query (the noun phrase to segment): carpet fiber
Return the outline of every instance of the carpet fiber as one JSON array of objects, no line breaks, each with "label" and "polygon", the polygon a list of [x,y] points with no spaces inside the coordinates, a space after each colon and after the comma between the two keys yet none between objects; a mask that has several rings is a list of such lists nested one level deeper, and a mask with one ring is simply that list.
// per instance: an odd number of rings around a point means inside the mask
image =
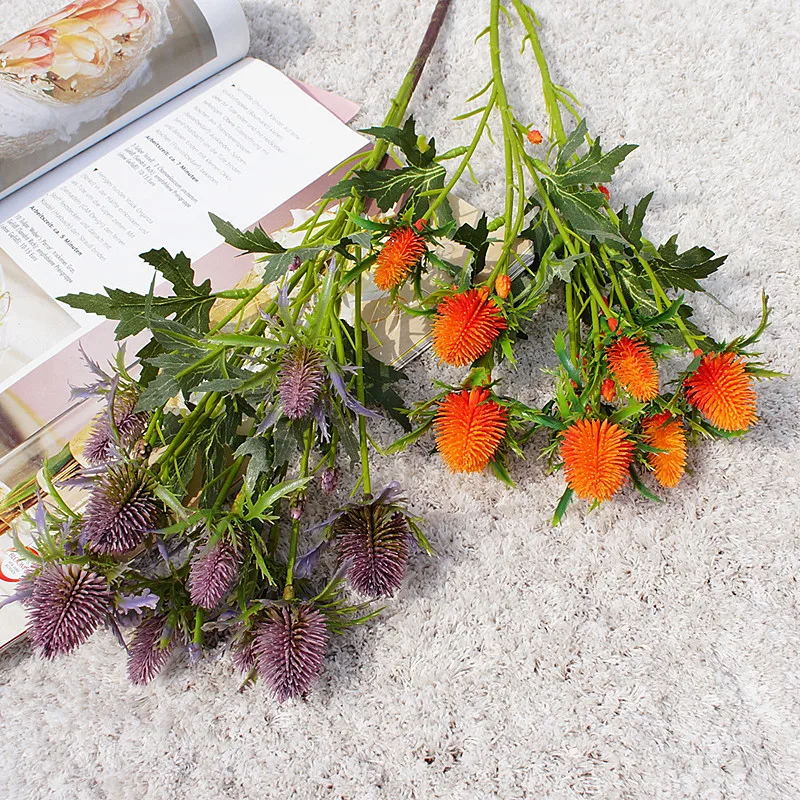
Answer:
[{"label": "carpet fiber", "polygon": [[[422,445],[378,467],[378,483],[400,479],[440,555],[437,560],[415,559],[405,586],[378,621],[335,642],[321,680],[308,700],[277,706],[260,686],[240,694],[233,666],[224,652],[190,669],[180,663],[145,689],[127,684],[124,659],[111,635],[99,634],[74,656],[44,664],[24,646],[0,659],[2,725],[0,797],[93,799],[215,798],[448,798],[665,798],[795,798],[800,796],[800,641],[798,625],[798,381],[793,377],[759,385],[760,424],[745,439],[702,444],[691,451],[691,474],[663,505],[650,504],[629,490],[584,518],[584,504],[575,504],[558,530],[547,524],[563,487],[559,477],[546,476],[534,454],[512,468],[519,490],[511,492],[488,476],[452,477]],[[536,4],[554,77],[581,98],[591,129],[607,143],[639,142],[611,187],[613,203],[630,202],[655,189],[647,235],[658,242],[679,231],[681,245],[705,244],[730,258],[708,287],[726,305],[697,301],[698,316],[721,340],[752,329],[757,322],[761,286],[770,294],[775,316],[761,347],[775,369],[798,374],[800,286],[798,175],[800,164],[800,19],[791,0],[732,0],[728,3],[543,0]],[[294,76],[350,97],[363,105],[359,126],[378,123],[426,25],[434,0],[244,1],[253,32],[253,53]],[[472,42],[485,23],[488,0],[456,0],[412,107],[443,148],[467,142],[471,125],[449,121],[487,78],[485,44]],[[506,375],[505,390],[532,402],[544,397],[551,333],[561,320],[555,309],[546,307],[517,373]],[[476,164],[481,185],[464,184],[461,194],[497,213],[503,159],[486,150]],[[520,115],[545,126],[535,70],[523,61],[508,83]],[[59,4],[42,0],[0,0],[0,40]],[[438,369],[429,361],[413,366],[405,394],[420,396]]]}]

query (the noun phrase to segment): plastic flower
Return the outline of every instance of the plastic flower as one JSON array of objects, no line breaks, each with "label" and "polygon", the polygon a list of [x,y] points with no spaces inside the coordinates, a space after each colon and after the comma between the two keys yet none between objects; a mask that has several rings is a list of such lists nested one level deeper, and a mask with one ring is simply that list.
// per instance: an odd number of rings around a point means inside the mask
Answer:
[{"label": "plastic flower", "polygon": [[240,557],[233,545],[226,539],[222,539],[209,550],[196,556],[192,560],[187,585],[192,603],[206,609],[213,609],[223,598],[235,583],[239,573]]},{"label": "plastic flower", "polygon": [[726,431],[738,431],[747,429],[757,421],[756,410],[757,396],[752,384],[754,379],[746,371],[746,361],[732,352],[710,353],[704,356],[696,370],[685,382],[686,394],[690,403],[697,408],[717,427]]},{"label": "plastic flower", "polygon": [[606,356],[609,368],[618,383],[631,395],[636,399],[642,401],[648,401],[653,399],[657,396],[659,388],[659,377],[657,367],[651,351],[643,341],[622,336],[606,349]]},{"label": "plastic flower", "polygon": [[601,395],[604,401],[608,403],[612,403],[616,397],[616,385],[613,379],[609,378],[605,378],[601,385]]},{"label": "plastic flower", "polygon": [[535,145],[541,144],[543,140],[543,137],[540,131],[535,129],[531,129],[527,134],[527,138],[529,142]]},{"label": "plastic flower", "polygon": [[566,431],[560,447],[567,484],[580,499],[604,501],[610,499],[625,482],[633,455],[634,445],[627,437],[627,432],[617,424],[607,421],[581,419],[572,424]]},{"label": "plastic flower", "polygon": [[83,516],[83,536],[95,552],[107,555],[118,555],[128,552],[143,542],[147,534],[157,528],[162,518],[162,507],[154,495],[154,482],[141,467],[130,463],[123,463],[109,468],[94,487]]},{"label": "plastic flower", "polygon": [[298,419],[307,415],[316,401],[323,379],[323,364],[320,355],[314,350],[302,344],[295,344],[287,349],[282,360],[278,380],[278,390],[284,414],[291,419]]},{"label": "plastic flower", "polygon": [[503,299],[507,298],[511,289],[511,278],[506,274],[500,274],[495,281],[495,291],[498,296]]},{"label": "plastic flower", "polygon": [[387,241],[380,250],[376,260],[376,269],[374,273],[374,282],[379,289],[387,291],[400,285],[419,262],[426,251],[425,240],[409,227],[401,227],[392,230]]},{"label": "plastic flower", "polygon": [[668,412],[662,413],[645,419],[642,424],[646,444],[663,451],[658,453],[647,453],[647,460],[653,468],[655,476],[661,485],[670,488],[676,486],[685,472],[686,458],[686,435],[680,419],[674,417]]},{"label": "plastic flower", "polygon": [[[125,392],[119,391],[112,396],[114,419],[122,448],[127,449],[133,446],[143,434],[148,421],[147,413],[134,412],[139,396],[133,392]],[[107,410],[96,417],[92,433],[84,450],[85,457],[91,463],[97,465],[109,462],[117,456],[117,443],[111,429]]]},{"label": "plastic flower", "polygon": [[449,469],[453,472],[479,472],[485,468],[494,455],[505,434],[507,425],[507,410],[489,398],[491,393],[485,388],[475,388],[451,393],[440,402],[435,422],[437,447]]},{"label": "plastic flower", "polygon": [[173,631],[166,627],[166,617],[162,615],[154,615],[144,620],[137,626],[129,646],[129,655],[127,673],[132,683],[139,685],[144,685],[150,682],[163,668],[169,659],[174,643]]},{"label": "plastic flower", "polygon": [[34,646],[41,655],[49,659],[68,653],[84,643],[110,613],[112,599],[106,579],[98,574],[83,569],[76,565],[65,565],[50,563],[45,566],[40,574],[32,579],[32,593],[25,603],[29,609],[30,616],[29,635]]},{"label": "plastic flower", "polygon": [[371,597],[391,596],[401,584],[409,554],[409,528],[405,516],[400,512],[380,502],[374,502],[370,504],[351,507],[337,518],[332,527],[336,538],[336,549],[340,563],[348,563],[348,579],[356,590]]},{"label": "plastic flower", "polygon": [[438,306],[436,319],[433,326],[433,349],[442,362],[455,366],[464,366],[488,352],[500,332],[508,327],[499,308],[489,297],[488,287],[481,287],[447,297]]},{"label": "plastic flower", "polygon": [[282,702],[292,697],[305,696],[321,670],[329,638],[329,632],[323,615],[309,603],[290,606],[273,606],[268,611],[268,620],[258,627],[253,647],[259,676],[266,681],[278,701]]}]

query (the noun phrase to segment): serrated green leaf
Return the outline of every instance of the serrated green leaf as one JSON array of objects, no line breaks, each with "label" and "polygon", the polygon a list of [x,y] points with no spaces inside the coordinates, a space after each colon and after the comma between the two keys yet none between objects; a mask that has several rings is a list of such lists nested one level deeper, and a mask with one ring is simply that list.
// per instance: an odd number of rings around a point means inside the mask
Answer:
[{"label": "serrated green leaf", "polygon": [[581,119],[576,127],[571,133],[559,151],[557,166],[557,170],[560,171],[566,168],[567,163],[572,156],[576,153],[578,149],[585,140],[587,129],[587,124],[585,119]]},{"label": "serrated green leaf", "polygon": [[606,153],[602,153],[599,138],[592,145],[588,153],[576,163],[558,172],[555,179],[561,187],[572,187],[580,185],[590,185],[608,182],[612,179],[615,169],[624,159],[627,155],[638,147],[637,145],[620,145]]},{"label": "serrated green leaf", "polygon": [[563,191],[554,184],[548,183],[548,189],[549,195],[554,203],[564,215],[569,223],[578,234],[588,242],[594,237],[600,241],[617,241],[624,244],[625,240],[619,235],[616,228],[610,219],[594,207],[597,201],[597,193],[578,192],[574,193]]},{"label": "serrated green leaf", "polygon": [[420,148],[420,139],[415,130],[415,121],[413,116],[409,116],[404,124],[403,129],[391,126],[373,127],[361,130],[360,132],[391,143],[399,147],[409,164],[418,167],[428,167],[436,157],[435,140],[431,139],[426,142],[425,148]]},{"label": "serrated green leaf", "polygon": [[263,281],[268,284],[276,280],[286,274],[290,267],[296,259],[302,264],[317,257],[322,252],[327,249],[323,247],[298,247],[273,255],[264,257],[258,260],[266,264],[262,277]]},{"label": "serrated green leaf", "polygon": [[166,373],[162,373],[149,383],[140,396],[136,407],[136,411],[150,411],[162,407],[166,402],[179,393],[180,389],[178,382],[171,374]]},{"label": "serrated green leaf", "polygon": [[268,440],[259,436],[247,437],[234,453],[234,457],[249,456],[246,474],[247,486],[252,490],[260,476],[270,470],[271,464],[271,449]]},{"label": "serrated green leaf", "polygon": [[270,253],[275,254],[284,252],[285,248],[275,241],[259,226],[250,231],[243,231],[210,212],[209,216],[215,228],[228,244],[240,250],[251,253]]}]

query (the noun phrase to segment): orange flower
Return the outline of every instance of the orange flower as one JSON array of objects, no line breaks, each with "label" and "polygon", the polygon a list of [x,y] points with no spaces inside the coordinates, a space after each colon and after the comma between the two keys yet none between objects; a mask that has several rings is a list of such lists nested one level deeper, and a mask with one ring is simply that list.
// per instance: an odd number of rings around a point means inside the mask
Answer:
[{"label": "orange flower", "polygon": [[616,383],[610,378],[605,378],[601,385],[601,397],[608,403],[613,402],[616,397]]},{"label": "orange flower", "polygon": [[528,132],[527,137],[528,141],[532,144],[537,145],[542,143],[543,139],[541,132],[535,129],[533,129]]},{"label": "orange flower", "polygon": [[477,388],[452,393],[440,402],[435,422],[437,447],[444,461],[452,472],[479,472],[485,468],[494,455],[506,432],[507,410],[491,399],[488,389]]},{"label": "orange flower", "polygon": [[495,291],[498,296],[503,299],[507,298],[510,292],[511,286],[511,278],[506,274],[500,274],[495,281]]},{"label": "orange flower", "polygon": [[607,201],[610,200],[610,193],[608,189],[603,185],[598,185],[598,189]]},{"label": "orange flower", "polygon": [[433,328],[433,349],[441,361],[454,366],[464,366],[488,352],[500,332],[506,328],[507,324],[496,304],[490,298],[487,286],[446,297],[439,305]]},{"label": "orange flower", "polygon": [[618,425],[607,420],[584,420],[573,423],[567,430],[560,447],[567,484],[582,499],[603,501],[609,499],[625,482],[633,455],[634,445],[627,437],[626,431]]},{"label": "orange flower", "polygon": [[653,468],[656,479],[665,487],[671,488],[677,485],[685,471],[686,457],[686,435],[680,419],[671,416],[669,412],[662,413],[645,419],[642,424],[646,444],[664,451],[659,453],[647,453],[647,460]]},{"label": "orange flower", "polygon": [[637,400],[648,401],[656,397],[659,389],[659,376],[655,361],[650,350],[644,342],[623,336],[606,349],[606,356],[610,370],[620,385]]},{"label": "orange flower", "polygon": [[756,393],[752,385],[753,378],[745,371],[746,361],[732,352],[711,353],[704,356],[695,372],[685,382],[686,392],[689,402],[698,409],[718,428],[728,431],[737,431],[746,429],[756,422]]},{"label": "orange flower", "polygon": [[618,320],[614,317],[608,317],[607,323],[609,328],[612,333],[617,330],[619,324]]},{"label": "orange flower", "polygon": [[410,228],[406,227],[393,229],[377,257],[377,266],[374,276],[374,281],[377,287],[383,291],[389,290],[398,286],[403,282],[411,271],[419,262],[426,251],[425,240]]}]

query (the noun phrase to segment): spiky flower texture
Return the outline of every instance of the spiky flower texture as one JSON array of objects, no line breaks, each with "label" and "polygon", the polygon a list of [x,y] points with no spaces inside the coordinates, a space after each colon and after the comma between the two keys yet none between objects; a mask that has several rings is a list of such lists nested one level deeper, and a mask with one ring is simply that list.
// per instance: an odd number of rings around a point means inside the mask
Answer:
[{"label": "spiky flower texture", "polygon": [[434,351],[442,362],[455,366],[465,366],[488,352],[501,331],[507,328],[507,324],[499,308],[489,296],[488,287],[480,287],[446,297],[438,306],[432,333]]},{"label": "spiky flower texture", "polygon": [[647,454],[647,459],[653,469],[656,478],[663,487],[672,488],[676,486],[685,472],[686,458],[686,435],[680,419],[674,417],[668,412],[662,413],[645,419],[642,424],[646,444],[664,452]]},{"label": "spiky flower texture", "polygon": [[[118,392],[114,400],[114,421],[119,437],[119,444],[124,448],[129,448],[137,442],[144,432],[148,418],[147,414],[134,411],[139,397],[135,392]],[[97,418],[84,450],[84,455],[89,462],[96,465],[106,463],[116,456],[117,443],[111,429],[108,411],[103,411]]]},{"label": "spiky flower texture", "polygon": [[260,626],[256,635],[253,650],[256,656],[258,674],[268,685],[278,701],[282,702],[292,697],[305,696],[321,670],[329,638],[329,632],[323,615],[309,603],[303,603],[298,605],[273,607],[269,609],[267,621]]},{"label": "spiky flower texture", "polygon": [[163,668],[169,659],[174,643],[174,637],[171,632],[166,630],[166,617],[162,615],[155,615],[145,619],[137,626],[129,647],[128,676],[132,683],[139,685],[144,685],[150,682]]},{"label": "spiky flower texture", "polygon": [[426,250],[425,240],[410,228],[406,227],[400,227],[393,230],[377,256],[374,277],[374,284],[383,291],[388,291],[400,285],[408,276],[412,270],[420,261]]},{"label": "spiky flower texture", "polygon": [[490,392],[482,387],[450,394],[441,401],[435,420],[437,447],[444,461],[452,472],[480,472],[488,465],[505,435],[507,424],[507,410],[490,398]]},{"label": "spiky flower texture", "polygon": [[40,574],[32,579],[32,593],[27,603],[30,615],[29,634],[35,649],[44,657],[50,659],[70,652],[85,642],[106,618],[111,609],[111,597],[106,579],[96,573],[85,570],[76,565],[65,565],[50,563],[45,566]]},{"label": "spiky flower texture", "polygon": [[196,556],[192,560],[187,585],[192,603],[206,609],[213,609],[223,598],[235,583],[239,573],[240,557],[233,545],[228,540],[221,540],[209,550]]},{"label": "spiky flower texture", "polygon": [[622,336],[606,349],[606,356],[610,370],[618,383],[634,398],[641,401],[650,401],[658,395],[659,385],[659,375],[651,350],[643,341]]},{"label": "spiky flower texture", "polygon": [[147,534],[159,526],[163,513],[162,507],[154,495],[154,482],[141,466],[130,463],[109,467],[93,489],[83,517],[83,533],[92,550],[103,555],[118,555],[128,552],[143,542]]},{"label": "spiky flower texture", "polygon": [[747,373],[745,360],[732,352],[710,353],[704,356],[695,372],[685,382],[686,394],[690,403],[701,411],[716,427],[726,431],[738,431],[745,430],[757,421],[756,410],[757,395],[753,386],[753,377]]},{"label": "spiky flower texture", "polygon": [[567,430],[560,446],[560,453],[563,460],[567,484],[580,499],[604,501],[610,499],[625,482],[633,455],[634,445],[628,438],[625,430],[618,425],[607,421],[581,419],[572,424]]},{"label": "spiky flower texture", "polygon": [[323,376],[323,367],[320,355],[314,350],[302,344],[296,344],[287,349],[282,360],[279,374],[278,387],[281,404],[285,415],[291,419],[299,419],[308,415],[318,396]]},{"label": "spiky flower texture", "polygon": [[337,519],[333,526],[336,542],[336,549],[340,563],[349,562],[348,575],[351,584],[358,591],[373,598],[391,596],[401,584],[409,554],[409,530],[405,515],[381,503],[375,502],[368,505],[356,506],[349,509]]}]

